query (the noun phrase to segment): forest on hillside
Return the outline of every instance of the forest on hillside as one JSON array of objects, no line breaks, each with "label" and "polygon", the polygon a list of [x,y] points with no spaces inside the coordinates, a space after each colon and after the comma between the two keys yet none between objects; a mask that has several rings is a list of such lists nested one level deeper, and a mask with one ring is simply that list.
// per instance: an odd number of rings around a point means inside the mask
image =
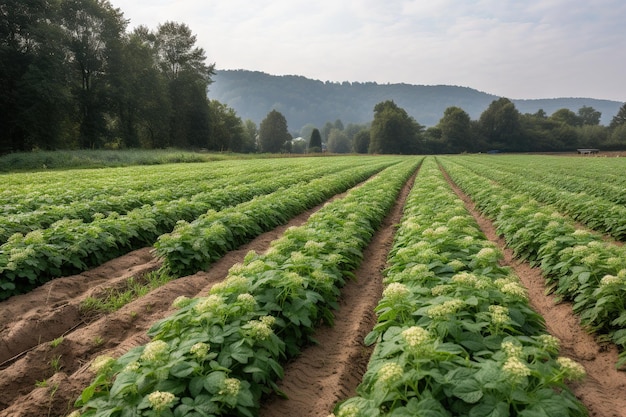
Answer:
[{"label": "forest on hillside", "polygon": [[[478,119],[491,102],[501,97],[463,86],[443,85],[382,84],[372,82],[333,82],[316,80],[296,75],[272,75],[258,71],[240,70],[217,70],[209,90],[209,96],[235,109],[240,117],[253,120],[258,124],[273,108],[284,114],[293,129],[299,129],[308,123],[319,127],[328,121],[340,119],[345,123],[365,123],[372,120],[374,106],[381,101],[392,100],[404,109],[424,126],[436,126],[447,107],[455,106],[464,109],[472,119]],[[586,98],[518,99],[509,98],[521,113],[534,113],[541,109],[549,115],[564,107],[575,112],[583,106],[592,107],[601,112],[600,124],[608,125],[617,113],[622,103],[616,101]]]}]

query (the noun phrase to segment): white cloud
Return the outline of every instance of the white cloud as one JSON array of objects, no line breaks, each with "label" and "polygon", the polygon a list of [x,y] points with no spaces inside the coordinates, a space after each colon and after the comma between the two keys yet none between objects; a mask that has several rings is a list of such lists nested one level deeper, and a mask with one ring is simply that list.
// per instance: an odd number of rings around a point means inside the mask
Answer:
[{"label": "white cloud", "polygon": [[274,74],[297,74],[322,80],[396,82],[463,85],[510,98],[533,98],[563,96],[588,96],[626,101],[626,85],[622,80],[621,69],[626,67],[626,28],[626,3],[621,0],[524,0],[392,0],[385,2],[374,0],[319,0],[315,2],[300,0],[217,1],[185,0],[138,0],[131,2],[111,1],[132,20],[131,27],[142,23],[152,28],[167,20],[186,22],[197,36],[199,45],[205,48],[210,62],[215,62],[218,68],[240,68],[265,71]]}]

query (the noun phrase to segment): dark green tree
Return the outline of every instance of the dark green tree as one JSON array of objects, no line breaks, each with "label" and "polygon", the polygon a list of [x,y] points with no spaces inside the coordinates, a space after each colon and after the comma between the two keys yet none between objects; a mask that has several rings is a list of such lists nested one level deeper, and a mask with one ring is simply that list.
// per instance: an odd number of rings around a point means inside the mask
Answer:
[{"label": "dark green tree", "polygon": [[308,152],[311,153],[321,152],[322,150],[322,140],[320,132],[317,128],[314,128],[311,133],[309,140],[308,147]]},{"label": "dark green tree", "polygon": [[242,148],[242,152],[247,153],[255,153],[258,149],[258,130],[256,125],[253,120],[247,119],[244,123],[244,142]]},{"label": "dark green tree", "polygon": [[617,113],[612,119],[609,126],[612,129],[626,124],[626,103],[624,103],[620,108]]},{"label": "dark green tree", "polygon": [[72,130],[71,121],[67,119],[72,112],[71,101],[67,90],[65,63],[64,35],[58,24],[58,13],[57,2],[50,0],[4,0],[0,5],[0,154],[12,151],[25,151],[35,148],[54,149],[60,145],[59,140]]},{"label": "dark green tree", "polygon": [[578,116],[582,123],[582,125],[590,125],[595,126],[600,124],[601,116],[602,113],[589,106],[582,106],[578,111]]},{"label": "dark green tree", "polygon": [[349,153],[351,150],[351,145],[350,140],[343,130],[335,128],[330,131],[327,146],[328,152],[335,153]]},{"label": "dark green tree", "polygon": [[554,112],[549,118],[559,123],[574,127],[582,126],[582,120],[577,114],[570,110],[565,108],[563,108]]},{"label": "dark green tree", "polygon": [[203,49],[195,45],[196,37],[185,23],[167,22],[158,26],[152,38],[154,51],[157,64],[168,81],[171,108],[172,110],[169,121],[170,125],[170,146],[195,147],[209,147],[209,103],[206,96],[208,87],[215,72],[214,64],[207,65],[205,53]]},{"label": "dark green tree", "polygon": [[140,26],[123,38],[124,46],[119,60],[115,61],[111,73],[113,80],[111,87],[112,103],[117,110],[117,132],[116,136],[120,138],[122,147],[129,148],[143,147],[148,148],[162,148],[169,145],[169,121],[171,114],[171,109],[168,85],[168,80],[155,64],[155,52],[153,46],[154,36],[146,26]]},{"label": "dark green tree", "polygon": [[210,106],[211,132],[210,136],[211,140],[208,149],[212,150],[221,151],[242,152],[246,139],[246,133],[243,122],[237,115],[235,110],[216,100],[210,100]]},{"label": "dark green tree", "polygon": [[513,103],[508,98],[500,98],[493,101],[481,115],[478,121],[478,130],[482,140],[486,146],[492,149],[496,149],[512,151],[524,151],[528,150],[527,139],[522,131],[520,121],[520,114]]},{"label": "dark green tree", "polygon": [[352,143],[352,151],[356,153],[363,154],[368,153],[370,138],[370,133],[368,129],[362,129],[353,136]]},{"label": "dark green tree", "polygon": [[110,109],[109,102],[109,91],[111,68],[111,56],[121,53],[122,43],[121,39],[126,27],[126,23],[120,10],[115,8],[106,0],[66,0],[61,2],[60,23],[66,34],[67,59],[73,70],[73,87],[72,91],[78,106],[77,121],[79,128],[79,144],[81,148],[97,148],[102,146],[109,135],[107,124],[107,118]]},{"label": "dark green tree", "polygon": [[458,107],[453,106],[446,109],[443,116],[438,125],[440,129],[441,134],[440,138],[443,143],[444,148],[449,152],[455,153],[462,152],[472,152],[476,149],[470,125],[470,117],[465,111]]},{"label": "dark green tree", "polygon": [[261,151],[264,152],[275,153],[280,152],[284,149],[285,143],[291,139],[291,135],[289,134],[285,117],[278,110],[271,110],[260,124],[259,133],[259,143]]},{"label": "dark green tree", "polygon": [[376,154],[415,154],[423,151],[421,133],[424,128],[408,115],[406,111],[395,104],[391,99],[377,104],[374,108],[374,118],[370,132],[370,138],[369,153]]}]

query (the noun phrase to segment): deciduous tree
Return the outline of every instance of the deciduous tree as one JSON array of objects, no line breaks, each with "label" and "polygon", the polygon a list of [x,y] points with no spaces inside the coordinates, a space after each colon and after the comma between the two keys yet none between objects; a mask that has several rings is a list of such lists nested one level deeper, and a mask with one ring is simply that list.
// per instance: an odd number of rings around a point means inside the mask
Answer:
[{"label": "deciduous tree", "polygon": [[412,154],[422,152],[421,139],[421,132],[423,127],[416,122],[406,111],[395,104],[391,99],[377,104],[374,108],[374,118],[370,132],[370,136],[369,153],[394,154]]},{"label": "deciduous tree", "polygon": [[453,106],[446,109],[442,118],[439,122],[438,127],[440,128],[441,136],[440,138],[448,152],[458,153],[459,152],[470,152],[475,150],[475,145],[470,126],[470,117],[465,111],[458,107]]},{"label": "deciduous tree", "polygon": [[612,129],[626,124],[626,103],[624,103],[619,109],[617,114],[613,117],[609,126]]},{"label": "deciduous tree", "polygon": [[582,125],[590,125],[595,126],[600,124],[601,116],[602,113],[589,106],[582,106],[578,111],[578,116],[582,123]]},{"label": "deciduous tree", "polygon": [[274,109],[268,113],[265,119],[261,122],[259,130],[259,143],[262,152],[277,153],[283,150],[286,142],[291,139],[291,135],[289,134],[285,117],[278,111]]}]

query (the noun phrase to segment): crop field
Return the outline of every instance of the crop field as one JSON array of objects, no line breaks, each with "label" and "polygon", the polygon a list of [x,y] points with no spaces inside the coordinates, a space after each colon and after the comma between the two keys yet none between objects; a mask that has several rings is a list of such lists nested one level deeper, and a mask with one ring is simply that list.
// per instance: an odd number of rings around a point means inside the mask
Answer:
[{"label": "crop field", "polygon": [[620,158],[508,155],[462,155],[456,156],[362,156],[233,160],[85,170],[1,174],[0,187],[0,416],[315,416],[358,417],[391,416],[545,417],[564,416],[626,416],[626,253],[626,159]]}]

